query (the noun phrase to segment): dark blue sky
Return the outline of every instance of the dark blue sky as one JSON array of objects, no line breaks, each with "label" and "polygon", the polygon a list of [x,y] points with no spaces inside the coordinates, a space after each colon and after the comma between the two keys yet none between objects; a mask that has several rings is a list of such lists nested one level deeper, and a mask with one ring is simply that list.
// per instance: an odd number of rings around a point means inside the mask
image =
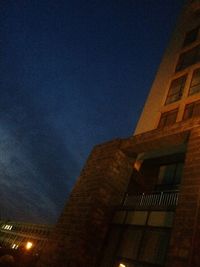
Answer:
[{"label": "dark blue sky", "polygon": [[2,217],[17,220],[40,222],[55,222],[74,183],[88,155],[95,144],[104,142],[114,138],[131,136],[144,102],[172,30],[175,24],[175,20],[184,0],[58,0],[2,0],[0,4],[0,152],[0,207]]}]

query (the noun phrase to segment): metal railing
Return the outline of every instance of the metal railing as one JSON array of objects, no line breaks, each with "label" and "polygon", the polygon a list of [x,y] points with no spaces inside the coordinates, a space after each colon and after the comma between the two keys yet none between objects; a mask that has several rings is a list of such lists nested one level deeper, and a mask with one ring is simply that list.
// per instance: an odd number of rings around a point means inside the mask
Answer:
[{"label": "metal railing", "polygon": [[178,192],[177,190],[173,190],[173,191],[154,192],[148,193],[142,193],[135,195],[129,195],[127,194],[124,201],[123,206],[140,207],[153,207],[157,206],[164,207],[177,206],[178,202]]}]

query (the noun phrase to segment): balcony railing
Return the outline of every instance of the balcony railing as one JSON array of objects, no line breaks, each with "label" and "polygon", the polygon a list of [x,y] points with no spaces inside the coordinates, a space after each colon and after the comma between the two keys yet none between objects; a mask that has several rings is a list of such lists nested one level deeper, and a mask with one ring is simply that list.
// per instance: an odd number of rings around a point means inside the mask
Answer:
[{"label": "balcony railing", "polygon": [[178,202],[178,191],[176,190],[172,191],[155,192],[149,193],[143,193],[135,195],[129,195],[127,194],[123,203],[123,206],[128,206],[136,208],[143,208],[148,207],[146,208],[155,207],[172,207],[177,206]]}]

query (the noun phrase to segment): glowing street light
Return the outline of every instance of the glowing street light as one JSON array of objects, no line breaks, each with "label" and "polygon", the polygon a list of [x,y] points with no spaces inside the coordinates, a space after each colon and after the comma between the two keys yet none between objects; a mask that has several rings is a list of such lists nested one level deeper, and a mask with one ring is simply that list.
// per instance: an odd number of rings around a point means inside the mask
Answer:
[{"label": "glowing street light", "polygon": [[30,250],[32,248],[33,244],[33,243],[28,241],[26,244],[25,248],[28,250]]}]

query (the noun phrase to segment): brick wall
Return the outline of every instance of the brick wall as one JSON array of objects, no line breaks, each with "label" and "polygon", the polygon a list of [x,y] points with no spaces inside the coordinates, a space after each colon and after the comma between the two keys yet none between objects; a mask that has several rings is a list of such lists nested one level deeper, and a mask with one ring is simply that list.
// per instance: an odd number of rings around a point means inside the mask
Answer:
[{"label": "brick wall", "polygon": [[172,235],[169,254],[169,258],[167,266],[172,267],[199,267],[200,259],[199,246],[200,248],[200,226],[200,208],[199,204],[200,194],[200,126],[191,130],[186,156],[184,171],[181,188],[180,189],[180,194],[178,206],[176,212],[175,220]]},{"label": "brick wall", "polygon": [[101,145],[95,147],[92,152],[71,194],[64,210],[57,224],[48,246],[45,249],[38,266],[65,267],[90,267],[95,266],[95,261],[99,252],[107,230],[112,214],[114,205],[119,205],[123,194],[127,186],[132,170],[132,163],[129,159],[120,149],[121,140],[117,140]]}]

